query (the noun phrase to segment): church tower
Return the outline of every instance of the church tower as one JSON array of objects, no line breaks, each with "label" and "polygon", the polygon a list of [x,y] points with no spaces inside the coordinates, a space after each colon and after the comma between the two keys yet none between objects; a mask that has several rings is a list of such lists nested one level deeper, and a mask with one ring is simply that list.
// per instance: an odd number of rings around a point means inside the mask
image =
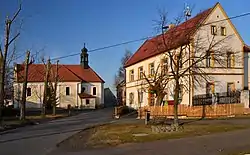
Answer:
[{"label": "church tower", "polygon": [[88,69],[89,68],[88,61],[88,52],[87,54],[88,51],[86,47],[85,48],[85,44],[84,42],[84,47],[81,51],[81,58],[80,56],[81,60],[81,63],[80,61],[81,66],[85,69]]}]

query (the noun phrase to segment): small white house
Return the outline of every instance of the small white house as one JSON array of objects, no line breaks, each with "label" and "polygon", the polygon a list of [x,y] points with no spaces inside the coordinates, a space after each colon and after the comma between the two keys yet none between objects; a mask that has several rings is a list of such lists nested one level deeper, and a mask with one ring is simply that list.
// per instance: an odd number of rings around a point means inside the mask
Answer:
[{"label": "small white house", "polygon": [[[81,54],[81,61],[79,65],[72,65],[60,64],[58,68],[58,81],[57,91],[58,103],[58,107],[66,108],[69,104],[73,107],[85,108],[89,108],[93,109],[97,107],[103,107],[104,103],[104,81],[88,64],[88,50],[84,47]],[[28,67],[28,77],[26,105],[27,108],[38,108],[42,106],[43,100],[44,85],[45,69],[45,64],[30,64]],[[16,64],[16,70],[14,86],[14,98],[16,103],[19,103],[21,98],[24,72],[24,64]],[[51,63],[49,81],[54,85],[56,70],[56,65]]]}]

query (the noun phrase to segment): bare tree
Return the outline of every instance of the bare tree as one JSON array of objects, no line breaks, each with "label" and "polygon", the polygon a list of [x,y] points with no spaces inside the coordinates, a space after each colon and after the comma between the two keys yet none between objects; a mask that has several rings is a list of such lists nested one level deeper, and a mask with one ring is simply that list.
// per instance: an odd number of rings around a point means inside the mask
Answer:
[{"label": "bare tree", "polygon": [[49,73],[51,64],[50,63],[50,59],[48,59],[46,65],[45,64],[45,69],[44,84],[44,88],[43,101],[41,115],[43,117],[45,117],[46,113],[46,107],[48,99],[48,94],[49,82],[48,84],[49,77]]},{"label": "bare tree", "polygon": [[114,84],[116,88],[118,84],[124,80],[125,80],[126,73],[125,72],[124,66],[125,64],[132,55],[131,51],[127,50],[126,50],[124,55],[121,60],[121,65],[118,70],[116,75],[115,76],[115,80]]},{"label": "bare tree", "polygon": [[[143,86],[146,90],[150,90],[151,93],[155,94],[157,101],[156,105],[161,105],[163,97],[166,95],[165,89],[168,88],[173,96],[174,100],[174,119],[173,126],[177,131],[179,127],[178,114],[178,106],[182,98],[183,93],[189,91],[193,88],[204,87],[204,83],[209,82],[214,78],[209,74],[212,70],[208,68],[215,66],[226,71],[228,60],[228,54],[232,54],[233,58],[231,59],[236,59],[237,53],[239,51],[233,51],[229,45],[228,42],[233,35],[229,35],[224,37],[219,38],[207,31],[204,27],[209,25],[202,25],[202,19],[198,25],[191,25],[186,22],[181,22],[186,18],[180,17],[176,18],[174,26],[172,25],[166,27],[167,16],[161,13],[160,17],[159,26],[162,30],[162,34],[151,40],[151,43],[155,45],[155,52],[162,53],[167,60],[168,68],[168,72],[163,72],[163,70],[158,68],[163,68],[162,66],[158,65],[156,72],[153,76],[148,76],[144,75]],[[202,31],[204,33],[198,33],[197,28],[200,32]],[[206,31],[207,35],[203,35]]]},{"label": "bare tree", "polygon": [[12,25],[16,19],[19,14],[21,10],[21,3],[18,9],[15,13],[13,17],[12,18],[6,17],[5,24],[5,31],[3,52],[1,46],[0,48],[0,69],[1,73],[0,80],[0,118],[2,115],[2,110],[4,103],[5,91],[4,87],[5,83],[6,72],[7,58],[9,50],[10,45],[17,39],[20,34],[20,31],[11,38]]},{"label": "bare tree", "polygon": [[28,67],[30,63],[30,51],[27,51],[26,56],[25,65],[24,78],[22,90],[22,98],[21,102],[20,115],[20,120],[25,120],[25,115],[26,105],[25,107],[26,103],[26,95],[27,89],[28,73]]}]

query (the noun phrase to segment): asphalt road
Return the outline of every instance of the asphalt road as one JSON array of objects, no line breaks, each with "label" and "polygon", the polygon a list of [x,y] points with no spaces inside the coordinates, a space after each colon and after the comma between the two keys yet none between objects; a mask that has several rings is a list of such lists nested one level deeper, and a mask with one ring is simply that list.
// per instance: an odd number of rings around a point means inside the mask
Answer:
[{"label": "asphalt road", "polygon": [[52,150],[56,148],[56,144],[57,144],[63,140],[83,129],[91,125],[112,121],[113,108],[108,108],[90,112],[82,113],[78,115],[62,119],[56,120],[42,124],[20,128],[13,130],[6,134],[0,135],[0,154],[3,155],[45,155],[52,151]]}]

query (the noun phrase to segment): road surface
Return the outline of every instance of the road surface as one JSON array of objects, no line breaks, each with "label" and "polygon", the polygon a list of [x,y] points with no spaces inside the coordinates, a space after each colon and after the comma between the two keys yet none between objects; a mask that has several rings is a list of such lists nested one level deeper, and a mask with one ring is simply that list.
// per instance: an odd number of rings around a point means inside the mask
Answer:
[{"label": "road surface", "polygon": [[45,155],[54,149],[58,143],[72,135],[85,128],[91,125],[101,123],[112,121],[112,116],[113,108],[103,109],[84,113],[74,116],[62,119],[56,120],[42,124],[20,128],[13,130],[6,134],[0,135],[0,154],[3,155]]}]

